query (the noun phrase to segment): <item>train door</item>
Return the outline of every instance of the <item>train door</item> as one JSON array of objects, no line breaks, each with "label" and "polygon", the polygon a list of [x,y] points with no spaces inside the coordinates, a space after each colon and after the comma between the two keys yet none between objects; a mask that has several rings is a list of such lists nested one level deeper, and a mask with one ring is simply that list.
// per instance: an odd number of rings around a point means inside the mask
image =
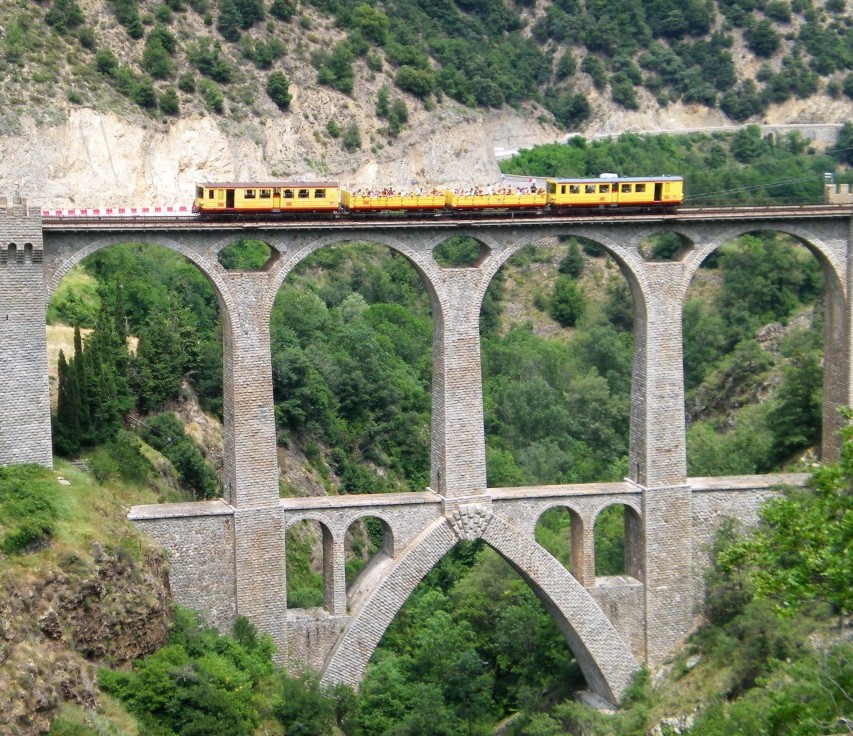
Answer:
[{"label": "train door", "polygon": [[235,205],[235,190],[229,188],[226,192],[226,208],[233,209]]},{"label": "train door", "polygon": [[274,188],[273,190],[272,205],[272,209],[277,212],[281,206],[281,192],[280,188]]},{"label": "train door", "polygon": [[654,192],[654,201],[658,202],[662,201],[663,197],[663,182],[656,182]]}]

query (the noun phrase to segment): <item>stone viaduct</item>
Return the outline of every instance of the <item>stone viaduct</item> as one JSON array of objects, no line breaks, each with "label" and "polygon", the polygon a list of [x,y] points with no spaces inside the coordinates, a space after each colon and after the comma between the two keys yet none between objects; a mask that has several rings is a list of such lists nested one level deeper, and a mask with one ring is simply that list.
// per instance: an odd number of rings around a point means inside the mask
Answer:
[{"label": "stone viaduct", "polygon": [[[183,254],[204,273],[218,296],[224,325],[225,497],[219,501],[134,507],[128,517],[169,551],[172,592],[179,603],[199,610],[215,625],[226,628],[239,613],[273,636],[281,662],[307,661],[329,682],[358,683],[384,631],[419,581],[460,540],[481,539],[496,550],[534,590],[560,628],[591,689],[610,702],[618,702],[640,662],[661,663],[692,626],[706,548],[723,515],[749,521],[778,481],[802,482],[802,476],[697,479],[686,476],[681,314],[686,290],[701,261],[721,244],[747,231],[774,230],[788,233],[814,252],[825,274],[824,458],[836,456],[837,407],[853,403],[850,365],[853,214],[850,210],[756,211],[722,219],[719,214],[514,221],[295,225],[285,222],[211,226],[193,222],[126,222],[50,223],[24,206],[8,206],[0,217],[0,462],[52,464],[45,324],[46,304],[61,278],[87,255],[114,244],[132,241],[161,245]],[[430,487],[418,493],[280,499],[271,383],[270,314],[276,292],[295,264],[317,248],[353,239],[382,243],[408,257],[430,292],[434,325]],[[618,263],[631,288],[635,312],[629,476],[621,483],[519,488],[487,488],[478,321],[484,290],[503,263],[527,243],[552,243],[557,235],[583,236],[602,245]],[[319,522],[323,536],[325,598],[323,609],[287,609],[285,572],[285,532],[290,524],[307,519]],[[593,527],[598,512],[614,503],[625,507],[626,567],[623,576],[595,577]],[[385,529],[385,545],[347,590],[344,573],[344,535],[351,522],[366,516],[379,517]],[[534,527],[541,513],[553,507],[567,508],[571,521],[572,564],[570,572],[534,541]],[[266,241],[274,254],[263,271],[229,272],[218,263],[218,251],[240,238]],[[431,255],[434,248],[452,235],[471,235],[484,245],[480,261],[467,268],[442,268]],[[686,245],[673,261],[645,261],[639,247],[645,238],[662,231],[676,231]]]}]

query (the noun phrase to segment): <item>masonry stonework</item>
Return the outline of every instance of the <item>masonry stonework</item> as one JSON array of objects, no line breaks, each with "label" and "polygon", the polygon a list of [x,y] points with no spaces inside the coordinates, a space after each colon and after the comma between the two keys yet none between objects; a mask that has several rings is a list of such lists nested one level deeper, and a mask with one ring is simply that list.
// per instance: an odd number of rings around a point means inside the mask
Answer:
[{"label": "masonry stonework", "polygon": [[[44,225],[23,206],[12,206],[0,218],[0,359],[4,380],[0,396],[0,462],[52,463],[44,322],[47,302],[62,276],[88,254],[120,242],[146,242],[169,248],[189,258],[211,282],[220,306],[224,328],[224,499],[212,502],[134,508],[128,517],[169,552],[172,591],[178,603],[199,609],[213,625],[226,629],[242,614],[275,640],[279,660],[294,668],[302,661],[322,672],[325,681],[357,684],[383,633],[419,581],[461,539],[483,539],[525,579],[554,618],[593,690],[613,703],[621,697],[639,662],[661,663],[690,629],[701,595],[701,572],[714,531],[728,514],[753,522],[759,505],[780,481],[803,483],[803,477],[688,479],[686,475],[681,314],[687,288],[702,260],[723,243],[743,233],[773,228],[803,241],[820,260],[826,277],[824,457],[837,453],[838,406],[853,404],[850,352],[853,218],[837,213],[799,219],[752,216],[729,220],[628,221],[617,217],[571,222],[478,223],[470,225],[315,225],[301,229],[269,222],[248,228],[177,226]],[[381,242],[405,255],[419,272],[431,297],[434,325],[430,488],[420,493],[279,500],[268,320],[277,291],[294,266],[317,248],[352,240]],[[624,273],[634,298],[635,322],[628,479],[618,484],[487,489],[478,319],[483,296],[500,266],[528,243],[551,244],[572,235],[600,242]],[[285,568],[287,527],[305,518],[319,523],[323,533],[324,606],[320,609],[287,610]],[[625,509],[626,564],[623,576],[595,577],[594,532],[596,515],[615,503]],[[379,517],[386,534],[384,547],[349,587],[344,576],[346,530],[363,516]],[[543,512],[554,507],[567,509],[571,523],[571,563],[568,571],[535,542],[535,524]],[[263,239],[272,249],[271,261],[259,272],[227,272],[217,261],[218,252],[236,239]],[[484,244],[483,257],[469,268],[441,268],[431,253],[449,235],[469,235]],[[640,251],[646,237],[669,229],[686,244],[676,261],[649,262]]]}]

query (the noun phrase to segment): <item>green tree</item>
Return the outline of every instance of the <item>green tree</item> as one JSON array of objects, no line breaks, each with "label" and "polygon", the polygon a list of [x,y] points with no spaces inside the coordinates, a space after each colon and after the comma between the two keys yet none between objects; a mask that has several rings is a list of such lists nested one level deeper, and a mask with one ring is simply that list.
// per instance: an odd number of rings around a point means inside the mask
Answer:
[{"label": "green tree", "polygon": [[268,76],[266,84],[266,91],[268,95],[279,108],[279,109],[284,110],[288,108],[291,101],[291,96],[289,92],[289,81],[285,75],[279,71],[274,71]]},{"label": "green tree", "polygon": [[555,280],[553,290],[549,304],[549,315],[564,327],[573,327],[584,314],[586,307],[586,300],[573,279],[561,275]]},{"label": "green tree", "polygon": [[782,383],[776,395],[777,404],[769,414],[768,421],[775,430],[773,451],[777,462],[784,462],[790,459],[793,454],[818,445],[820,440],[822,417],[822,394],[823,376],[819,356],[814,353],[797,350],[790,358],[790,362],[784,369]]},{"label": "green tree", "polygon": [[163,90],[158,99],[159,110],[166,115],[175,116],[179,115],[180,107],[177,91],[172,87],[168,87]]},{"label": "green tree", "polygon": [[282,21],[289,21],[295,13],[295,3],[291,0],[273,0],[269,10],[270,14]]},{"label": "green tree", "polygon": [[418,69],[411,66],[403,65],[396,73],[394,79],[394,84],[399,88],[420,98],[424,98],[432,92],[435,86],[435,76],[430,70],[422,69]]},{"label": "green tree", "polygon": [[57,409],[53,432],[53,440],[57,453],[64,455],[69,455],[77,451],[80,447],[81,435],[80,420],[81,409],[79,385],[74,370],[69,368],[62,350],[60,350],[58,359],[57,380]]},{"label": "green tree", "polygon": [[235,0],[218,0],[218,7],[219,11],[216,25],[217,29],[224,38],[229,41],[234,42],[238,41],[240,37],[240,30],[242,22],[242,18],[236,4]]},{"label": "green tree", "polygon": [[575,279],[579,278],[584,268],[585,259],[576,240],[572,239],[570,242],[567,254],[561,260],[558,266],[558,271]]}]

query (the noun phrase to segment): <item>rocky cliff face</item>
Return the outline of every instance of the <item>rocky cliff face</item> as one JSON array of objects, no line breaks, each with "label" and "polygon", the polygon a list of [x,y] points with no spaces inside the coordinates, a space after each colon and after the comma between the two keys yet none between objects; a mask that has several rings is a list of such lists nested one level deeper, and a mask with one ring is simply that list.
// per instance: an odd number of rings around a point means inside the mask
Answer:
[{"label": "rocky cliff face", "polygon": [[121,551],[108,551],[96,541],[91,548],[91,562],[67,553],[48,569],[23,571],[20,567],[6,569],[0,576],[0,732],[9,736],[27,736],[46,732],[60,704],[67,700],[91,708],[97,703],[96,669],[99,662],[122,665],[165,644],[170,616],[170,603],[165,557],[161,552],[145,549],[138,560]]},{"label": "rocky cliff face", "polygon": [[452,106],[429,113],[423,110],[413,116],[417,123],[402,133],[399,139],[379,150],[345,153],[338,142],[316,134],[311,112],[328,93],[321,90],[312,94],[312,103],[293,101],[294,113],[273,117],[254,125],[248,135],[234,132],[223,120],[197,115],[166,125],[156,123],[140,124],[111,113],[79,108],[69,108],[64,124],[44,126],[25,118],[17,135],[0,137],[0,195],[25,197],[32,205],[51,207],[187,204],[192,200],[195,181],[329,178],[353,185],[427,183],[478,183],[495,181],[500,174],[494,154],[494,147],[513,147],[555,141],[560,132],[512,110],[484,114]]}]

